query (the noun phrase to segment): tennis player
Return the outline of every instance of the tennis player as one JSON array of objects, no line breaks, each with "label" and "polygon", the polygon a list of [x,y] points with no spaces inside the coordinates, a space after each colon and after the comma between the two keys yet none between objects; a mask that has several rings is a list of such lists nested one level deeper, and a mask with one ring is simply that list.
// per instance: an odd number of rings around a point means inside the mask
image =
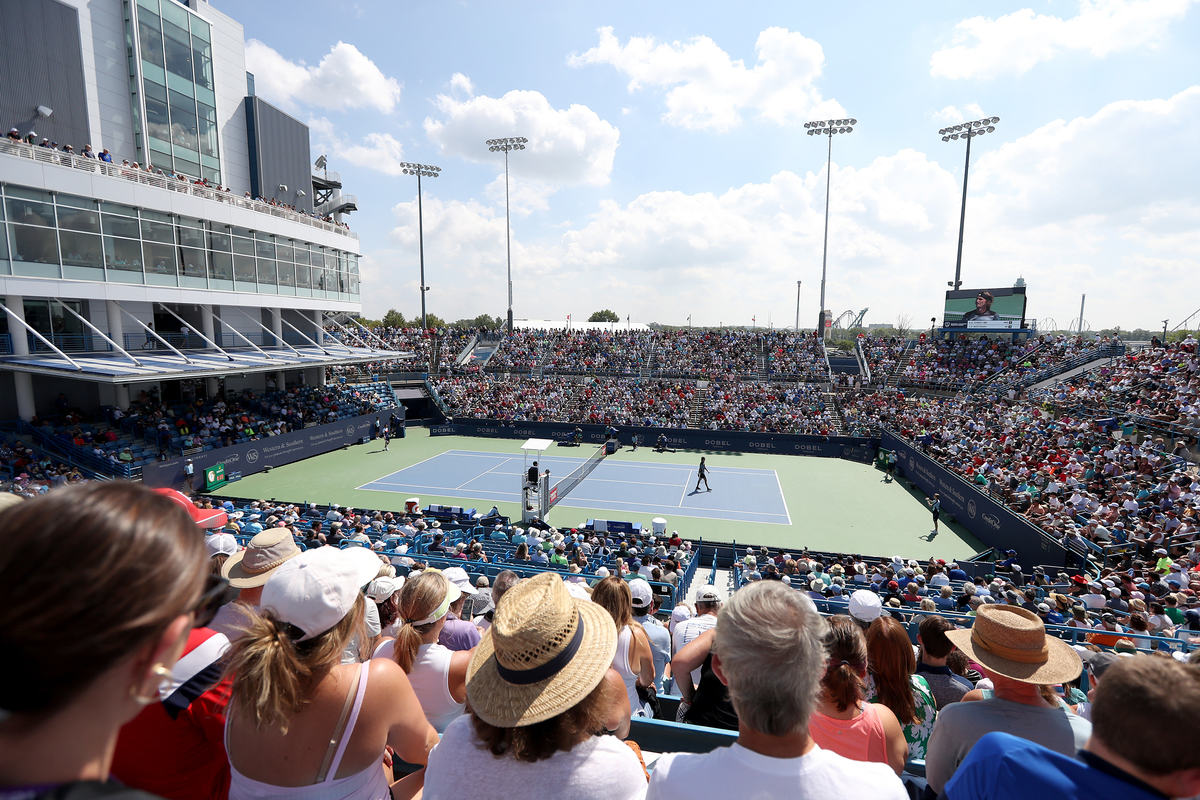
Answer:
[{"label": "tennis player", "polygon": [[709,471],[704,457],[702,457],[698,467],[698,478],[697,485],[693,493],[700,491],[700,483],[703,482],[707,491],[712,492],[711,488],[709,485],[707,476]]}]

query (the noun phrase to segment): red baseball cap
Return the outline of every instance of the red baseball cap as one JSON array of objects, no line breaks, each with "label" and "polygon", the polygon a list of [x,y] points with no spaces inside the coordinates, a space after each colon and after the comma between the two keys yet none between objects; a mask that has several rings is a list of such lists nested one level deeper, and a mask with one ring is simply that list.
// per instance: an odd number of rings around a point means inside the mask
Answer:
[{"label": "red baseball cap", "polygon": [[208,529],[223,527],[227,522],[228,518],[226,512],[221,509],[200,509],[186,496],[177,490],[163,487],[152,490],[169,499],[183,507],[189,514],[199,527]]}]

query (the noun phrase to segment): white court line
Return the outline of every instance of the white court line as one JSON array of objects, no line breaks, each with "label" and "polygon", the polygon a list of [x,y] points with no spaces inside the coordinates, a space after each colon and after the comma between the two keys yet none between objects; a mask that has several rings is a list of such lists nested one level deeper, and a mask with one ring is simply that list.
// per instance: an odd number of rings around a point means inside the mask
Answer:
[{"label": "white court line", "polygon": [[[608,464],[620,465],[624,468],[643,469],[665,469],[669,470],[694,472],[696,468],[690,465],[674,463],[663,463],[659,464],[628,461],[606,457],[603,463]],[[737,472],[749,474],[774,474],[777,470],[734,467],[727,466],[718,468],[710,467],[710,471],[715,473],[720,471]],[[450,450],[443,453],[476,456],[478,457],[504,455],[500,453],[491,453],[484,451],[472,451]],[[559,461],[583,463],[589,459],[569,456],[554,456],[555,460]]]},{"label": "white court line", "polygon": [[[402,467],[398,470],[394,470],[376,479],[358,487],[354,490],[361,490],[373,483],[381,482],[385,478],[398,473],[421,465],[425,463],[449,454],[454,451],[446,451],[434,455],[410,465]],[[400,484],[388,484],[391,485],[402,485]],[[468,451],[461,451],[465,454]],[[493,454],[497,456],[502,454]]]},{"label": "white court line", "polygon": [[454,489],[454,491],[459,491],[468,484],[490,473],[494,470],[505,465],[510,461],[515,459],[512,457],[504,457],[503,461],[482,473],[478,474]]},{"label": "white court line", "polygon": [[787,504],[786,496],[782,489],[781,483],[777,472],[775,472],[775,476],[780,496],[783,501],[785,509],[785,514],[788,520],[788,524],[791,525],[790,514]]},{"label": "white court line", "polygon": [[[588,508],[595,508],[595,506],[586,506],[569,503],[566,500],[584,501],[594,503],[618,503],[624,505],[639,506],[649,508],[662,508],[662,504],[655,503],[651,504],[620,500],[616,501],[582,498],[578,498],[573,493],[558,504],[569,507]],[[701,508],[690,507],[686,510],[694,510],[701,513],[709,511],[722,512],[735,515],[768,517],[779,518],[785,516],[776,513],[766,512],[755,512],[742,510]],[[748,521],[743,519],[725,520],[728,521]],[[723,519],[719,517],[703,517],[711,519]]]}]

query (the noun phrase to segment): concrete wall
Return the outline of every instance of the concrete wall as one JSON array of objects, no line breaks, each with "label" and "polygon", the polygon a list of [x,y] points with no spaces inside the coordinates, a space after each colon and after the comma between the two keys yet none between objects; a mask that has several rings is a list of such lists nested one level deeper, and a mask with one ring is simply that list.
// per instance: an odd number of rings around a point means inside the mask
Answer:
[{"label": "concrete wall", "polygon": [[[6,131],[15,126],[23,136],[32,131],[61,145],[71,144],[78,153],[90,139],[85,78],[81,46],[79,13],[74,8],[54,0],[25,0],[0,3],[0,122]],[[52,109],[51,117],[41,118],[36,110],[39,105]]]},{"label": "concrete wall", "polygon": [[[311,159],[308,126],[258,97],[246,97],[245,102],[250,142],[251,190],[253,195],[275,200],[305,211],[312,211]],[[297,195],[297,189],[306,192],[303,197]],[[279,190],[280,185],[287,186],[286,190]]]},{"label": "concrete wall", "polygon": [[251,189],[248,135],[243,103],[248,93],[246,70],[243,26],[208,3],[193,1],[187,5],[212,25],[215,89],[223,183],[239,194]]},{"label": "concrete wall", "polygon": [[[118,164],[124,157],[132,161],[137,159],[132,123],[128,62],[125,49],[123,8],[120,0],[64,0],[65,4],[74,7],[78,12],[84,83],[91,138],[90,143],[96,152],[108,147]],[[84,142],[73,142],[78,152]]]}]

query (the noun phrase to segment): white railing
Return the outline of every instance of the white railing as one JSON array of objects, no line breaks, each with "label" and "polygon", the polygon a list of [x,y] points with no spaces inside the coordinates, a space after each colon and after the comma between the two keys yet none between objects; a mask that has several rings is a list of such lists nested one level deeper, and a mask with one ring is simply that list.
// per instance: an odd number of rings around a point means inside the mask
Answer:
[{"label": "white railing", "polygon": [[344,194],[338,196],[319,206],[314,209],[317,214],[322,215],[327,215],[337,213],[341,210],[349,206],[353,206],[357,209],[357,199],[355,195],[351,194]]},{"label": "white railing", "polygon": [[228,191],[218,191],[209,187],[147,171],[101,161],[97,158],[90,158],[3,138],[0,142],[0,154],[8,155],[104,175],[186,194],[247,209],[352,238],[359,239],[358,235],[345,227],[247,197],[238,196]]}]

